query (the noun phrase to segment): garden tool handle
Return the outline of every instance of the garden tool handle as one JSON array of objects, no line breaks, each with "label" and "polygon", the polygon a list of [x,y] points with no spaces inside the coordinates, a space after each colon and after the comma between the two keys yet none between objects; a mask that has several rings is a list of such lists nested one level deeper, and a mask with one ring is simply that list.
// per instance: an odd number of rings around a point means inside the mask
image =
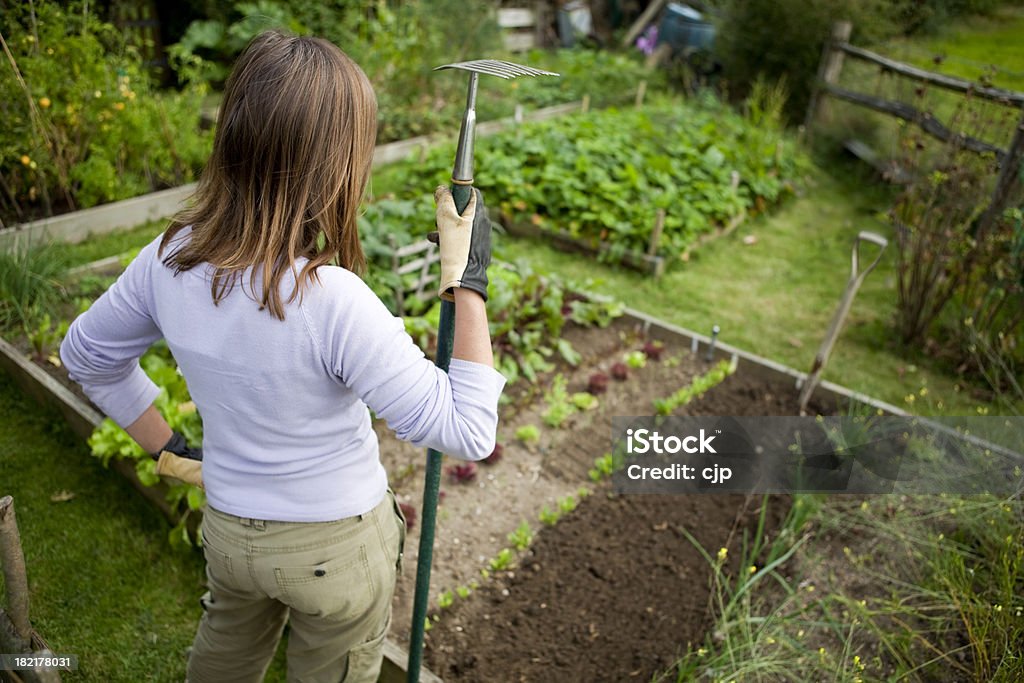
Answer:
[{"label": "garden tool handle", "polygon": [[[851,274],[823,341],[817,353],[811,370],[802,388],[799,401],[800,414],[804,416],[812,392],[818,384],[823,370],[850,310],[854,298],[865,278],[879,263],[888,243],[884,237],[869,231],[859,231],[853,246],[851,260]],[[862,241],[871,242],[880,248],[873,261],[863,270],[859,269],[859,250]]]},{"label": "garden tool handle", "polygon": [[[863,280],[877,265],[886,249],[888,244],[888,240],[879,234],[869,231],[859,231],[852,250],[851,280]],[[859,259],[860,245],[862,241],[870,242],[878,246],[879,250],[873,261],[863,271],[859,271]]]}]

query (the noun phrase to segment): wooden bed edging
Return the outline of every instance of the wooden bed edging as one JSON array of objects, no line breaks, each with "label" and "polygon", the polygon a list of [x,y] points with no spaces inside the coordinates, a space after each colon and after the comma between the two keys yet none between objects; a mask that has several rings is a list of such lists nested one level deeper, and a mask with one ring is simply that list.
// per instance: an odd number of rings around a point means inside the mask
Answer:
[{"label": "wooden bed edging", "polygon": [[[765,379],[791,382],[795,388],[800,388],[807,378],[808,374],[759,355],[751,353],[725,343],[715,341],[713,359],[720,360],[735,357],[738,362],[737,367]],[[682,337],[690,342],[690,346],[694,353],[705,352],[711,342],[710,337],[664,321],[626,306],[623,317],[638,324],[644,332],[662,340],[673,337]],[[815,394],[818,398],[837,403],[851,401],[856,401],[894,416],[909,416],[907,412],[891,404],[828,381],[822,381],[816,389]]]},{"label": "wooden bed edging", "polygon": [[[603,254],[611,251],[611,247],[605,242],[594,246],[585,240],[572,236],[566,230],[542,228],[526,223],[519,223],[512,221],[506,221],[506,229],[510,235],[550,241],[562,249],[590,254]],[[632,251],[625,251],[617,261],[623,265],[658,278],[664,273],[666,263],[664,257]]]},{"label": "wooden bed edging", "polygon": [[136,197],[18,225],[0,231],[0,252],[26,246],[33,246],[49,240],[77,243],[94,234],[101,234],[124,228],[129,228],[172,215],[181,208],[188,197],[194,192],[196,184],[191,184],[142,195]]}]

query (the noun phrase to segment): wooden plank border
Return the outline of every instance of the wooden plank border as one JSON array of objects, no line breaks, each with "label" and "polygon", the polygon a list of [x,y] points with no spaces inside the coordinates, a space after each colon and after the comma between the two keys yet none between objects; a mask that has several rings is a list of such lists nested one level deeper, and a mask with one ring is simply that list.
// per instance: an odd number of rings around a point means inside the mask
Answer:
[{"label": "wooden plank border", "polygon": [[[607,242],[601,242],[597,247],[585,240],[572,236],[565,230],[558,230],[541,228],[528,223],[519,223],[510,221],[505,225],[508,233],[516,236],[540,239],[552,242],[557,246],[565,250],[574,251],[590,254],[604,254],[610,252],[612,248]],[[627,251],[618,260],[621,264],[631,268],[651,275],[657,279],[665,273],[666,261],[664,257],[632,251]]]}]

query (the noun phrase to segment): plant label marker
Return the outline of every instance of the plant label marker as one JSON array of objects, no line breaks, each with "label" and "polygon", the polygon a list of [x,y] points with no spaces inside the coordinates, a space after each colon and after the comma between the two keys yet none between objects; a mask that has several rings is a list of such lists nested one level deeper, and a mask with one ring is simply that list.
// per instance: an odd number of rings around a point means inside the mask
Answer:
[{"label": "plant label marker", "polygon": [[712,334],[705,358],[706,362],[711,362],[713,359],[717,341],[717,337],[720,332],[720,328],[717,324],[712,327]]}]

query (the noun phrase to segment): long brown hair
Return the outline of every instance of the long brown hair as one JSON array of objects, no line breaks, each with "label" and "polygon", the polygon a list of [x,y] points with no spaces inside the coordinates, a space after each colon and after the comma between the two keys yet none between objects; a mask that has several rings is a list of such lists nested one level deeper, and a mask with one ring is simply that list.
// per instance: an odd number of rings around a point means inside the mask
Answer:
[{"label": "long brown hair", "polygon": [[[376,98],[363,70],[336,46],[320,38],[291,36],[272,30],[255,37],[239,57],[226,84],[211,156],[198,183],[194,205],[176,215],[161,242],[160,254],[179,231],[191,224],[191,240],[163,260],[179,274],[208,261],[214,268],[211,291],[215,305],[225,297],[246,268],[253,267],[248,282],[261,307],[283,321],[285,304],[301,297],[304,287],[318,278],[316,268],[332,262],[360,274],[366,267],[356,225],[357,211],[368,180],[376,134]],[[308,257],[290,295],[284,300],[279,290],[282,277],[295,269],[296,257]]]}]

